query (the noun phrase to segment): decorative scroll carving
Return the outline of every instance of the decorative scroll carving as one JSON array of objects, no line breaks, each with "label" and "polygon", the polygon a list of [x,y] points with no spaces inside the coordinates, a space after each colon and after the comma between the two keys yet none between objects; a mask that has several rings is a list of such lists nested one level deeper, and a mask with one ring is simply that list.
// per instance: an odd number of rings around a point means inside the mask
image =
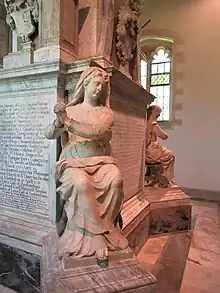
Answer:
[{"label": "decorative scroll carving", "polygon": [[116,30],[117,36],[116,48],[117,52],[117,56],[120,63],[120,70],[128,74],[129,74],[129,68],[130,62],[134,59],[137,47],[137,42],[139,30],[138,22],[140,14],[140,5],[139,0],[129,0],[128,4],[122,5],[119,11],[118,17],[118,21]]},{"label": "decorative scroll carving", "polygon": [[30,40],[30,36],[35,32],[36,28],[36,24],[38,23],[39,13],[39,9],[38,0],[4,0],[4,2],[7,14],[6,19],[7,24],[11,27],[12,30],[16,30],[17,35],[21,38],[23,43],[31,41]]}]

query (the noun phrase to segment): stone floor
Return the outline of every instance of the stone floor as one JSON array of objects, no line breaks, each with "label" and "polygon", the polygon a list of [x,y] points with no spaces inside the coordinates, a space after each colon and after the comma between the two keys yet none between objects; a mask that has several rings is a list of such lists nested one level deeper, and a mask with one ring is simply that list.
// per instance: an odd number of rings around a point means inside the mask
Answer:
[{"label": "stone floor", "polygon": [[0,293],[16,293],[16,292],[10,289],[5,287],[0,284]]},{"label": "stone floor", "polygon": [[193,206],[192,221],[192,231],[150,238],[140,252],[138,256],[139,262],[146,266],[156,277],[158,281],[155,293],[216,293],[220,292],[220,208],[220,204],[198,201],[192,201]]}]

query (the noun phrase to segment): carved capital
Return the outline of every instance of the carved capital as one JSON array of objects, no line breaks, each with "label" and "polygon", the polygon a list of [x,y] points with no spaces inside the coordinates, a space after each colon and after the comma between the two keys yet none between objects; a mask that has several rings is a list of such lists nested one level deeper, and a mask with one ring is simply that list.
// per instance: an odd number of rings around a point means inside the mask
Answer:
[{"label": "carved capital", "polygon": [[140,5],[140,0],[129,0],[128,3],[121,6],[118,15],[118,20],[116,29],[117,39],[116,45],[117,55],[121,68],[124,68],[125,71],[128,71],[129,63],[134,59],[137,47],[137,43],[139,31],[139,27]]},{"label": "carved capital", "polygon": [[7,12],[6,19],[7,24],[11,27],[12,30],[16,30],[17,35],[21,38],[23,43],[31,41],[30,40],[30,36],[35,32],[36,28],[36,24],[38,23],[39,13],[39,7],[38,0],[4,0],[4,4]]}]

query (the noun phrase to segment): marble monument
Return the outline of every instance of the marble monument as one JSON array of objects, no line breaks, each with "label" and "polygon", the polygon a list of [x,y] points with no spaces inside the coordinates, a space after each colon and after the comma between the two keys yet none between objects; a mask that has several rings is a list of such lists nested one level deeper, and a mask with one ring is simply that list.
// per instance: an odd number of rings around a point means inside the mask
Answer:
[{"label": "marble monument", "polygon": [[[130,247],[135,239],[139,221],[147,223],[149,213],[147,200],[140,200],[144,190],[144,160],[146,117],[145,108],[155,99],[138,84],[139,53],[138,34],[138,21],[139,1],[106,1],[107,9],[103,6],[103,0],[88,1],[18,0],[6,0],[5,5],[7,22],[20,38],[22,42],[20,51],[9,53],[3,59],[3,67],[0,71],[0,130],[1,142],[0,235],[0,248],[1,260],[4,264],[1,274],[13,277],[16,283],[25,275],[23,289],[11,282],[9,277],[5,281],[4,285],[21,292],[35,290],[47,293],[54,292],[121,292],[150,292],[156,281],[153,275],[139,267]],[[134,31],[132,49],[129,37],[119,39],[126,63],[122,71],[122,60],[116,52],[119,52],[117,23],[121,21],[121,12],[125,5],[132,18],[131,26]],[[19,268],[12,272],[7,271],[12,264],[3,254],[7,249],[14,255],[13,265]],[[34,271],[30,271],[25,264],[34,264]],[[30,275],[35,281],[30,286]],[[94,27],[88,37],[88,28]],[[132,58],[124,56],[131,52]]]}]

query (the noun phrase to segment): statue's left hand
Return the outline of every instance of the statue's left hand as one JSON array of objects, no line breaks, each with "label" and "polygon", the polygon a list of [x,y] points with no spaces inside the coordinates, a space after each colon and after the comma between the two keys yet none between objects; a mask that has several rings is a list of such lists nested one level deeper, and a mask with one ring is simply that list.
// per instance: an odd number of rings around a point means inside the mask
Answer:
[{"label": "statue's left hand", "polygon": [[68,118],[66,110],[66,105],[63,103],[57,103],[54,108],[54,113],[57,115],[61,122],[61,123],[65,124],[64,123]]},{"label": "statue's left hand", "polygon": [[57,103],[54,108],[54,113],[58,115],[60,114],[60,112],[66,111],[66,105],[65,104],[61,102],[62,103]]}]

